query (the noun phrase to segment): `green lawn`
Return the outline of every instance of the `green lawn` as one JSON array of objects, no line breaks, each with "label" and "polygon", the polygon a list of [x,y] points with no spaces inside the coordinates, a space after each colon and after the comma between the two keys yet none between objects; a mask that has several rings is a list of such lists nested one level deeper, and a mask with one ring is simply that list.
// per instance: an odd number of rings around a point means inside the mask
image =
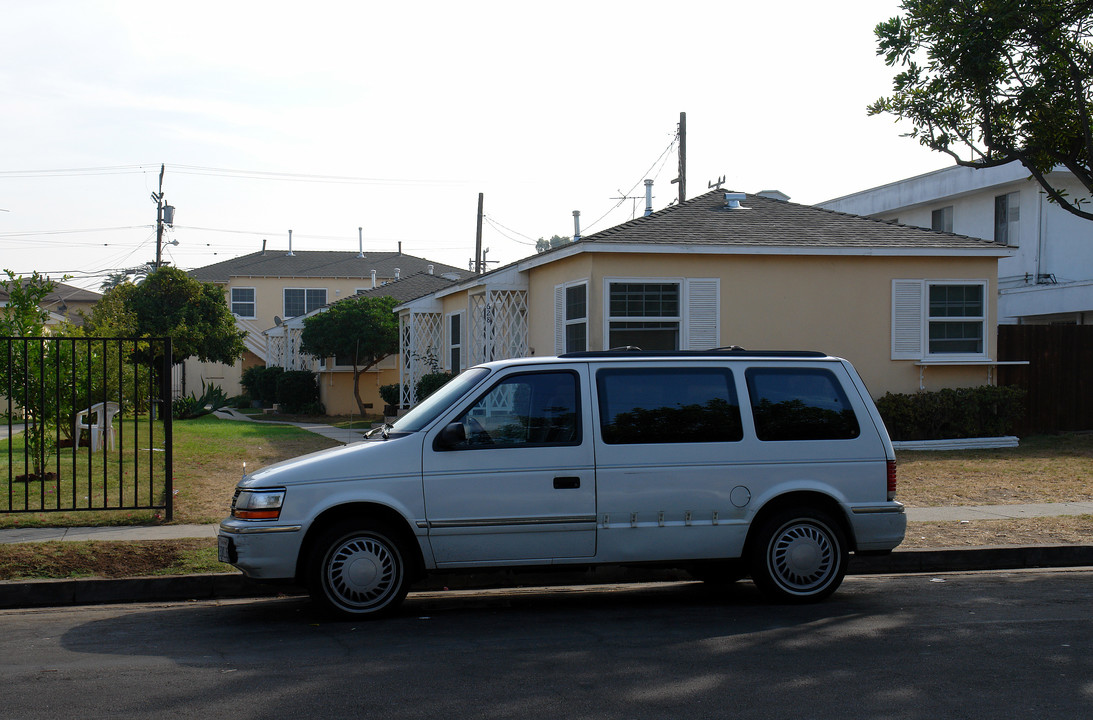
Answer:
[{"label": "green lawn", "polygon": [[[57,452],[50,455],[45,470],[60,473],[60,481],[9,482],[6,470],[9,460],[7,443],[0,443],[0,509],[23,509],[25,493],[32,512],[0,513],[0,528],[23,527],[60,527],[162,523],[165,519],[163,510],[101,509],[122,504],[134,505],[133,496],[142,502],[153,496],[161,503],[163,496],[163,452],[148,449],[147,426],[143,422],[137,444],[121,436],[124,453],[88,453],[81,447],[74,460],[71,449],[61,449],[58,472]],[[336,446],[336,442],[291,426],[223,420],[210,416],[173,423],[173,493],[175,523],[212,523],[226,517],[235,483],[241,478],[245,466],[249,470],[320,449]],[[135,467],[143,483],[135,494],[118,493],[117,473],[132,473]],[[11,444],[18,463],[13,475],[23,475],[22,437],[16,437]],[[44,511],[68,504],[74,496],[79,507],[101,508],[76,512]],[[158,485],[147,486],[149,461]],[[107,482],[101,483],[105,457]]]}]

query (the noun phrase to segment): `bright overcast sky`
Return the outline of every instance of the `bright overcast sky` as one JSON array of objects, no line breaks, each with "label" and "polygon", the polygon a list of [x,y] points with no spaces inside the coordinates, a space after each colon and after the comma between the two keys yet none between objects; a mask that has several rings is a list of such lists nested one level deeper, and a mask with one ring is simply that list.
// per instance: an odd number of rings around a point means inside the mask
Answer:
[{"label": "bright overcast sky", "polygon": [[163,193],[177,212],[163,258],[187,270],[268,247],[285,251],[292,228],[294,249],[357,250],[360,226],[365,250],[397,250],[465,268],[473,254],[478,193],[484,193],[487,260],[506,263],[534,253],[535,238],[573,234],[573,210],[580,210],[584,235],[626,221],[645,203],[613,198],[644,195],[643,178],[654,178],[655,210],[677,197],[675,135],[680,112],[687,112],[687,197],[707,192],[707,182],[725,176],[725,188],[749,193],[777,188],[799,203],[814,203],[949,165],[946,158],[921,147],[887,117],[866,117],[865,105],[890,91],[892,72],[875,53],[875,23],[899,13],[895,0],[785,0],[776,3],[704,2],[512,2],[235,2],[146,2],[0,0],[0,209],[0,268],[74,276],[70,283],[96,288],[106,272],[155,259],[155,192],[161,163],[166,164]]}]

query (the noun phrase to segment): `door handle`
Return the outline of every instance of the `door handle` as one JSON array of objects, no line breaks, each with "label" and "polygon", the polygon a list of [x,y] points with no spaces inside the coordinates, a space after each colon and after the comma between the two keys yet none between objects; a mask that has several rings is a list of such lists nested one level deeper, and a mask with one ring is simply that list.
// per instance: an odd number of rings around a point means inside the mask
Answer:
[{"label": "door handle", "polygon": [[580,487],[580,477],[568,476],[566,477],[554,477],[553,486],[556,489],[576,489]]}]

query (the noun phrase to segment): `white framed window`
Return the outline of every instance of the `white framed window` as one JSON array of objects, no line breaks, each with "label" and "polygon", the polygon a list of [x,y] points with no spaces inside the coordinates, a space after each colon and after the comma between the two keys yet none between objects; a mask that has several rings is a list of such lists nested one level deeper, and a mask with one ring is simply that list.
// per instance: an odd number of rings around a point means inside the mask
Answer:
[{"label": "white framed window", "polygon": [[285,288],[283,292],[283,316],[286,318],[304,315],[325,305],[326,305],[327,290],[323,288]]},{"label": "white framed window", "polygon": [[586,280],[573,282],[555,286],[555,353],[559,355],[564,353],[584,351],[588,349],[588,284]]},{"label": "white framed window", "polygon": [[458,374],[465,366],[465,361],[463,350],[465,343],[465,311],[460,311],[448,315],[447,326],[448,358],[447,369],[454,374]]},{"label": "white framed window", "polygon": [[994,236],[994,241],[1014,248],[1019,245],[1020,192],[1013,192],[995,197]]},{"label": "white framed window", "polygon": [[953,233],[953,207],[952,205],[933,210],[931,216],[931,229],[937,231]]},{"label": "white framed window", "polygon": [[894,280],[892,302],[892,359],[917,359],[979,360],[986,359],[987,343],[988,284],[986,280]]},{"label": "white framed window", "polygon": [[716,278],[607,278],[604,283],[605,321],[605,348],[636,346],[646,350],[705,350],[717,347],[720,343],[720,280]]},{"label": "white framed window", "polygon": [[256,317],[256,290],[252,287],[231,287],[230,305],[232,313],[243,318],[250,318],[252,319]]},{"label": "white framed window", "polygon": [[606,349],[610,349],[630,346],[648,350],[679,350],[682,322],[681,281],[637,280],[608,281],[607,292],[607,338]]}]

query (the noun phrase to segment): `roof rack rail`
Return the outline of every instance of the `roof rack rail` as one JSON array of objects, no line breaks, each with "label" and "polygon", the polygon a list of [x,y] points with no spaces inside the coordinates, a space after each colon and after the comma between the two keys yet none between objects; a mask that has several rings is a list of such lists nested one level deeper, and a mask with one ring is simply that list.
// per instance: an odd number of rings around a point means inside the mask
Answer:
[{"label": "roof rack rail", "polygon": [[593,358],[648,357],[763,357],[786,358],[811,358],[828,357],[827,353],[819,351],[795,351],[777,350],[773,351],[751,350],[746,350],[737,346],[702,350],[647,351],[631,347],[601,351],[581,351],[562,354],[557,357],[564,358],[584,359]]}]

